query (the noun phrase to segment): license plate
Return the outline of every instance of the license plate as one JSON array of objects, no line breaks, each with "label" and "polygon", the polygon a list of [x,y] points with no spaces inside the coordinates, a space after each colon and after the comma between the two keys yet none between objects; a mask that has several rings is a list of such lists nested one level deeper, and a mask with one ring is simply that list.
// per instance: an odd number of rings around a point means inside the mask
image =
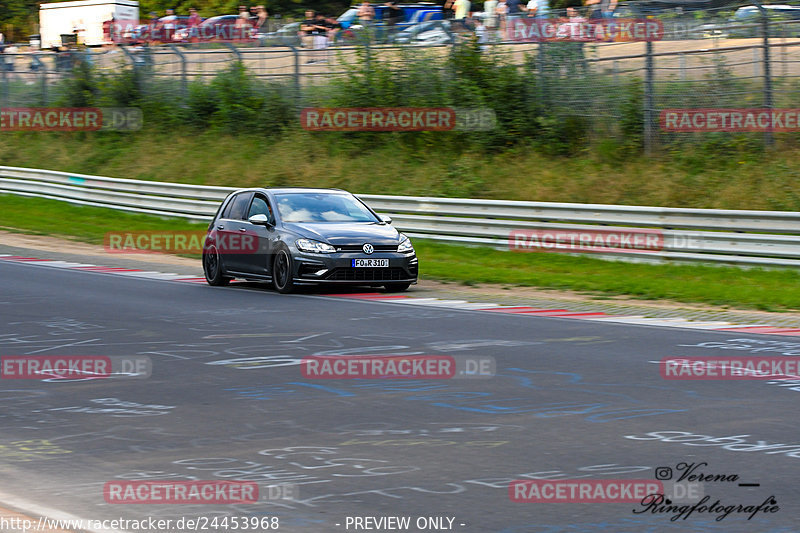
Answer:
[{"label": "license plate", "polygon": [[389,267],[389,259],[352,259],[352,267],[358,268],[361,267]]}]

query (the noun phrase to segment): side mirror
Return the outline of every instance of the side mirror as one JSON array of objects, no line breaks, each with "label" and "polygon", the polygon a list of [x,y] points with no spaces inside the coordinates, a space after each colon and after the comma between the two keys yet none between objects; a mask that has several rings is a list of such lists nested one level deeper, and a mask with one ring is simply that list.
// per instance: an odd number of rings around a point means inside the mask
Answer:
[{"label": "side mirror", "polygon": [[256,225],[262,225],[266,226],[270,225],[267,215],[261,214],[256,214],[248,218],[249,222]]},{"label": "side mirror", "polygon": [[391,224],[392,222],[392,218],[389,216],[385,214],[380,214],[379,217],[382,222],[386,224]]}]

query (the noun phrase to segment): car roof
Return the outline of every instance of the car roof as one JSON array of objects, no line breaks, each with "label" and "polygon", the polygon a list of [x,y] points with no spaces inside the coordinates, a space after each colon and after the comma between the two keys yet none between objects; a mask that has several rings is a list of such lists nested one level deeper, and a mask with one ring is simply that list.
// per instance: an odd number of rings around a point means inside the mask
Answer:
[{"label": "car roof", "polygon": [[224,20],[228,20],[237,19],[239,15],[220,15],[212,17],[211,17],[203,21],[206,22],[215,22]]},{"label": "car roof", "polygon": [[248,188],[235,191],[236,193],[243,192],[267,192],[275,194],[288,193],[311,193],[350,194],[349,192],[341,189],[329,188],[319,188],[297,187],[259,187],[257,188]]}]

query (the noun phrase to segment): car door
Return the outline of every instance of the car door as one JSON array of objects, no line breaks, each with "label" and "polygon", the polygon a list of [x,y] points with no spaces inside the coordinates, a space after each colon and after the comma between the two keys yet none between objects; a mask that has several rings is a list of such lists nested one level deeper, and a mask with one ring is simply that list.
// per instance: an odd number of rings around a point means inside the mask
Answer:
[{"label": "car door", "polygon": [[[268,275],[271,270],[271,263],[270,258],[276,242],[278,233],[275,228],[275,219],[268,198],[263,194],[255,193],[252,199],[245,219],[246,229],[245,234],[252,239],[253,247],[252,251],[241,258],[245,264],[246,272],[262,275]],[[251,223],[246,220],[255,215],[266,215],[269,225]]]},{"label": "car door", "polygon": [[247,246],[242,244],[249,225],[244,219],[252,197],[252,192],[237,193],[231,200],[230,208],[226,207],[221,218],[216,223],[218,249],[222,258],[225,269],[231,271],[242,272],[247,263],[244,258],[247,254]]}]

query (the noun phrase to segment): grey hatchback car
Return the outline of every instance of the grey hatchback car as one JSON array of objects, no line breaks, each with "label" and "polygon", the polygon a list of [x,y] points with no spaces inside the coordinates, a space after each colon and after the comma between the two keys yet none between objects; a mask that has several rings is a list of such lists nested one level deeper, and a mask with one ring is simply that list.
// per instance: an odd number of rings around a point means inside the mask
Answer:
[{"label": "grey hatchback car", "polygon": [[203,249],[202,263],[207,282],[214,286],[227,285],[234,277],[254,281],[271,281],[278,292],[289,293],[300,284],[341,284],[383,286],[389,291],[403,291],[418,280],[418,259],[409,238],[392,227],[390,217],[376,213],[358,198],[344,190],[301,188],[254,188],[235,191],[223,201],[209,226]]}]

